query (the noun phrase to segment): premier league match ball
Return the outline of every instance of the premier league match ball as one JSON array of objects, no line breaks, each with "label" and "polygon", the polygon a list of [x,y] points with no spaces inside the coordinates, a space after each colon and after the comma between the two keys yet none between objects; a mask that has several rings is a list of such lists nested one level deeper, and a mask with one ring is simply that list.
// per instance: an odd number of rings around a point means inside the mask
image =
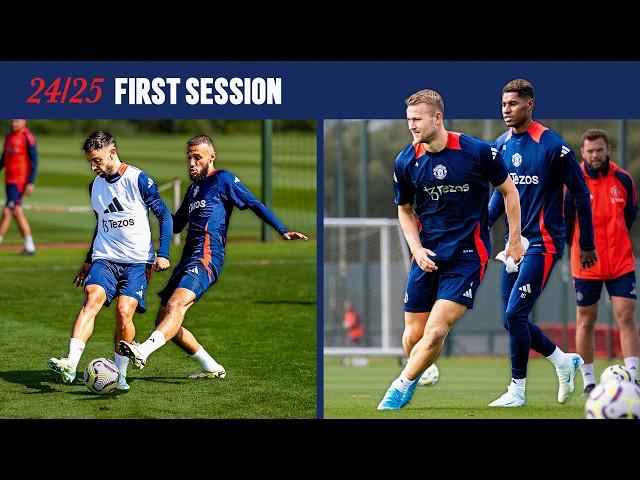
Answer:
[{"label": "premier league match ball", "polygon": [[99,394],[108,394],[113,392],[116,388],[119,377],[119,370],[112,360],[105,358],[99,358],[91,361],[85,369],[83,376],[85,384],[92,393]]},{"label": "premier league match ball", "polygon": [[606,368],[603,372],[600,378],[600,383],[602,384],[606,383],[611,380],[615,380],[619,382],[625,381],[626,382],[633,382],[633,379],[631,373],[625,366],[617,364],[618,365],[612,365]]},{"label": "premier league match ball", "polygon": [[427,368],[420,378],[418,384],[426,386],[434,386],[438,382],[439,378],[439,370],[436,364],[432,364],[431,366]]},{"label": "premier league match ball", "polygon": [[591,392],[588,399],[585,404],[585,417],[588,419],[640,419],[640,387],[632,383],[623,381],[611,380],[605,383],[597,385]]}]

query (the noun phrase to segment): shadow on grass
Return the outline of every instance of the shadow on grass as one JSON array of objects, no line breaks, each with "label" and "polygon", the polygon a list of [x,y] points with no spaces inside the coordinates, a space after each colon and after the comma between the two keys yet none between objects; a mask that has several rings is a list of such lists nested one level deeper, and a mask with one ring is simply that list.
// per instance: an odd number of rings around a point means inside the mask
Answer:
[{"label": "shadow on grass", "polygon": [[[26,392],[30,394],[57,393],[61,390],[56,386],[63,386],[57,379],[53,373],[48,370],[41,371],[31,370],[18,370],[16,371],[0,371],[0,378],[7,382],[24,386],[34,391]],[[174,377],[138,377],[128,379],[128,383],[131,385],[138,381],[144,381],[180,385],[190,380],[184,377],[172,376]],[[128,392],[117,391],[111,394],[99,395],[93,393],[86,389],[78,390],[74,389],[67,392],[72,395],[77,395],[85,397],[88,399],[96,400],[118,396]],[[63,385],[69,388],[80,387],[85,387],[81,378],[77,378],[72,385]]]},{"label": "shadow on grass", "polygon": [[127,377],[127,381],[131,386],[136,382],[141,381],[145,381],[161,383],[174,384],[181,384],[186,382],[190,379],[180,376],[175,376],[171,377],[167,376],[161,377],[158,376],[154,377],[150,377],[146,376],[144,377],[139,377],[131,378]]},{"label": "shadow on grass", "polygon": [[30,393],[53,393],[58,391],[51,385],[56,383],[56,377],[48,370],[41,371],[33,370],[19,370],[15,371],[0,371],[0,378],[8,382],[25,386],[30,389],[36,390],[36,392],[27,392]]}]

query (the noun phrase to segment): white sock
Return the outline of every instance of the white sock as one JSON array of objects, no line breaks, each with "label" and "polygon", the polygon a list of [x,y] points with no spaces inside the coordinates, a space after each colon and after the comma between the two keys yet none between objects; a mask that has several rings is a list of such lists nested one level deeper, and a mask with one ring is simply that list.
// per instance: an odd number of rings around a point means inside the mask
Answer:
[{"label": "white sock", "polygon": [[594,363],[584,364],[580,367],[581,369],[583,380],[583,384],[585,387],[590,384],[596,384],[596,381],[594,367]]},{"label": "white sock", "polygon": [[0,243],[2,243],[3,239],[3,237],[4,236],[0,235]]},{"label": "white sock", "polygon": [[405,375],[404,370],[401,374],[392,384],[394,387],[403,393],[405,393],[413,381],[408,379]]},{"label": "white sock", "polygon": [[138,348],[146,360],[151,353],[163,346],[166,342],[164,335],[159,330],[155,330],[147,340],[142,344]]},{"label": "white sock", "polygon": [[205,349],[201,346],[197,352],[190,357],[197,360],[203,369],[210,372],[221,370],[222,366],[214,360],[208,353]]},{"label": "white sock", "polygon": [[565,362],[565,354],[560,348],[556,346],[556,348],[552,354],[546,358],[553,363],[556,368],[563,366]]},{"label": "white sock", "polygon": [[82,354],[85,348],[85,344],[82,340],[72,337],[69,341],[69,352],[67,357],[76,369],[79,362]]},{"label": "white sock", "polygon": [[121,355],[116,352],[114,352],[114,362],[119,370],[121,375],[125,377],[127,376],[127,367],[128,369],[129,358]]},{"label": "white sock", "polygon": [[632,357],[626,357],[624,358],[625,366],[631,371],[633,378],[634,381],[637,381],[638,377],[638,375],[639,357],[635,356],[630,356]]},{"label": "white sock", "polygon": [[24,237],[24,246],[25,250],[30,251],[34,251],[35,249],[35,247],[32,236],[31,235]]},{"label": "white sock", "polygon": [[510,390],[513,389],[524,391],[526,387],[526,378],[518,379],[516,379],[512,378],[509,388]]}]

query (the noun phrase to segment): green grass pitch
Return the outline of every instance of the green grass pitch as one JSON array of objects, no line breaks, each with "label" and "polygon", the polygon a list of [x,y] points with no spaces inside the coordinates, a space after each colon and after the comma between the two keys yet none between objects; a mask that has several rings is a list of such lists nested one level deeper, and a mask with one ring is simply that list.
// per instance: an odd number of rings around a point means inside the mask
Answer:
[{"label": "green grass pitch", "polygon": [[[399,411],[377,411],[376,407],[391,383],[399,374],[402,368],[397,359],[383,358],[372,358],[366,367],[343,366],[338,358],[326,358],[324,364],[324,418],[383,419],[583,419],[585,398],[581,396],[583,388],[581,375],[578,371],[573,396],[563,405],[557,403],[557,378],[554,367],[545,359],[532,359],[529,363],[527,382],[526,406],[521,408],[497,408],[486,406],[505,392],[510,379],[510,366],[508,357],[486,357],[480,358],[453,357],[439,359],[437,363],[440,371],[439,382],[433,387],[418,386],[411,403]],[[607,361],[596,361],[596,371],[598,375],[610,364],[623,363],[620,359]]]},{"label": "green grass pitch", "polygon": [[[171,342],[151,356],[143,371],[129,367],[130,392],[102,396],[91,394],[78,377],[72,386],[59,384],[47,367],[48,357],[66,355],[71,327],[83,299],[83,292],[71,284],[86,252],[82,249],[41,248],[35,257],[21,257],[13,250],[0,248],[0,356],[0,418],[314,418],[316,414],[316,242],[276,242],[271,244],[243,243],[229,244],[224,268],[219,280],[187,314],[185,324],[208,350],[228,370],[226,379],[190,380],[185,377],[200,367]],[[79,366],[82,370],[92,358],[113,356],[114,309],[102,308]],[[163,287],[171,271],[152,275],[147,297],[149,312],[134,317],[138,340],[145,339],[152,331],[159,300],[155,293]],[[172,247],[172,266],[179,260],[180,248]]]}]

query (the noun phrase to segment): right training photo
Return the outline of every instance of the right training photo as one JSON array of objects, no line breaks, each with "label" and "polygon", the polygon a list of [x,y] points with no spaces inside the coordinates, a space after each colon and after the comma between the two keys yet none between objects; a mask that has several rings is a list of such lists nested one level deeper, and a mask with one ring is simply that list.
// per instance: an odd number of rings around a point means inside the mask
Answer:
[{"label": "right training photo", "polygon": [[323,334],[324,419],[583,419],[640,418],[640,389],[638,385],[639,339],[636,303],[636,259],[640,238],[636,218],[638,207],[637,180],[640,173],[640,119],[539,116],[535,108],[549,89],[537,91],[535,78],[515,76],[495,85],[495,115],[488,118],[448,115],[448,89],[427,83],[397,97],[397,117],[386,119],[336,119],[324,121],[323,144],[324,171]]}]

